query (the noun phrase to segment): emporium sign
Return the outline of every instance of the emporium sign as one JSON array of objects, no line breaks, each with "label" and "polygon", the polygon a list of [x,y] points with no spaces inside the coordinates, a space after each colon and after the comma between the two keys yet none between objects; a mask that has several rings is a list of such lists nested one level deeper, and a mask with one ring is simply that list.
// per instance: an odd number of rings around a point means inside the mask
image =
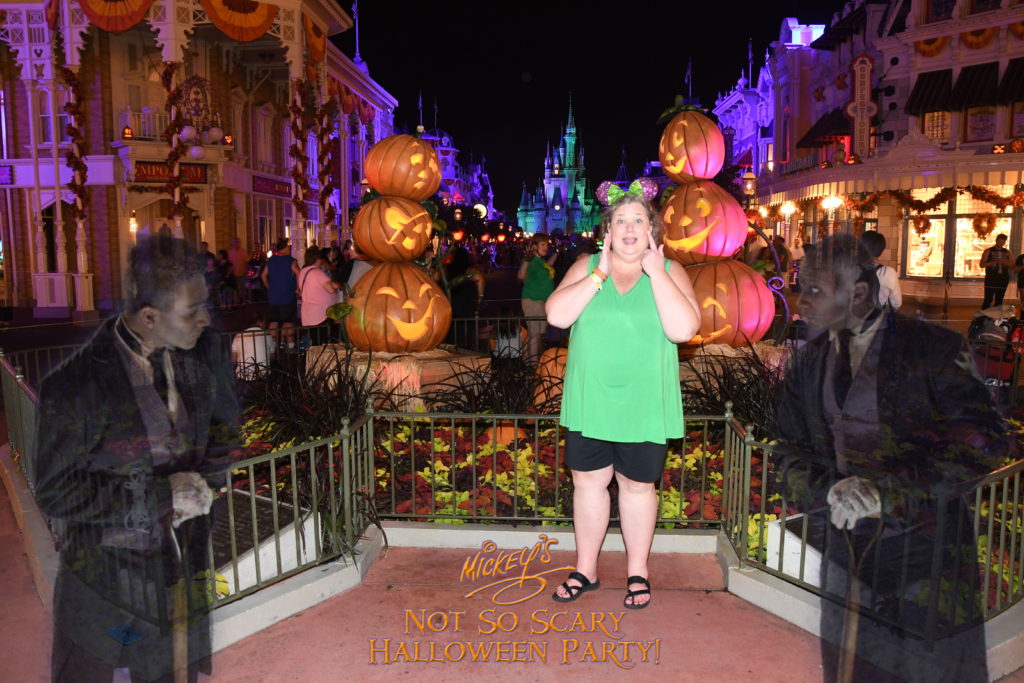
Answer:
[{"label": "emporium sign", "polygon": [[[166,183],[171,181],[171,171],[165,162],[153,162],[135,161],[134,182],[153,182]],[[184,176],[184,182],[192,184],[206,184],[208,180],[206,165],[198,164],[180,164],[180,169]]]}]

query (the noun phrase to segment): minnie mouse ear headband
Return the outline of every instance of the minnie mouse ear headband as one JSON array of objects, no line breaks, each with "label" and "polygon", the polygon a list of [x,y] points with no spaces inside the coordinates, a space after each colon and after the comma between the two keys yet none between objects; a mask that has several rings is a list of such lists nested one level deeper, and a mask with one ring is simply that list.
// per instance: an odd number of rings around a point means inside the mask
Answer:
[{"label": "minnie mouse ear headband", "polygon": [[642,177],[633,181],[625,191],[611,181],[604,181],[598,187],[595,193],[597,199],[603,206],[610,206],[626,195],[633,195],[652,202],[658,194],[659,189],[655,181],[648,177]]}]

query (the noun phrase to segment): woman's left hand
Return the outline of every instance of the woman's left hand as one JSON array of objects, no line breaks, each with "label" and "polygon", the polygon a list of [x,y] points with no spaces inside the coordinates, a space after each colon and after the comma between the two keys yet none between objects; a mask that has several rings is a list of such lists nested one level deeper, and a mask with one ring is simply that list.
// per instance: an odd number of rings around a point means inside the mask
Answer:
[{"label": "woman's left hand", "polygon": [[641,265],[645,273],[649,276],[656,272],[664,270],[664,264],[665,260],[664,253],[664,245],[658,246],[655,241],[653,236],[653,232],[648,230],[648,247],[641,256]]}]

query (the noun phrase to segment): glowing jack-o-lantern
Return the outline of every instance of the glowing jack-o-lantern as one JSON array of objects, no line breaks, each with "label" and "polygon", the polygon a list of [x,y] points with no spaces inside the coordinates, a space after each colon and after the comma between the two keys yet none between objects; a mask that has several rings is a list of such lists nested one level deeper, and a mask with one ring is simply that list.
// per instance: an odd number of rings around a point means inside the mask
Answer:
[{"label": "glowing jack-o-lantern", "polygon": [[536,371],[539,380],[534,392],[534,402],[533,406],[535,410],[549,412],[553,410],[557,411],[559,407],[568,354],[568,350],[563,347],[553,347],[544,351],[540,356]]},{"label": "glowing jack-o-lantern", "polygon": [[664,173],[681,184],[699,179],[710,179],[717,175],[725,161],[725,147],[724,138],[719,128],[711,119],[696,111],[688,110],[680,113],[673,118],[664,130],[659,143],[659,157]]},{"label": "glowing jack-o-lantern", "polygon": [[443,340],[449,329],[452,313],[450,304],[443,292],[429,277],[424,270],[412,263],[382,263],[372,268],[360,278],[349,301],[353,310],[344,320],[350,341],[362,351],[384,351],[396,353],[406,353],[433,349]]},{"label": "glowing jack-o-lantern", "polygon": [[412,260],[421,254],[429,243],[432,231],[432,221],[427,211],[417,203],[400,197],[385,196],[376,199],[364,205],[359,211],[354,221],[353,237],[359,250],[373,260],[393,262]]},{"label": "glowing jack-o-lantern", "polygon": [[760,275],[750,267],[736,260],[731,259],[691,267],[686,270],[691,278],[695,295],[701,314],[701,322],[698,334],[691,340],[689,344],[725,344],[740,346],[756,343],[762,339],[771,326],[776,311],[773,295]]},{"label": "glowing jack-o-lantern", "polygon": [[440,165],[436,152],[430,144],[416,137],[404,134],[391,136],[380,141],[367,152],[364,164],[366,178],[371,187],[381,194],[402,197],[420,202],[436,192],[441,182]]},{"label": "glowing jack-o-lantern", "polygon": [[678,186],[661,210],[661,216],[665,226],[664,239],[665,255],[685,265],[712,261],[731,257],[743,244],[747,234],[748,225],[743,209],[731,195],[712,181],[698,181]]}]

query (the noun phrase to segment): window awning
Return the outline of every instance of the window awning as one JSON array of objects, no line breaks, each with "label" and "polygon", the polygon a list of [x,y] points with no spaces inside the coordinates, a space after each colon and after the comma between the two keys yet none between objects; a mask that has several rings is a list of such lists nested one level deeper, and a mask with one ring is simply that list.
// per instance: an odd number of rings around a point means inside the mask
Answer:
[{"label": "window awning", "polygon": [[1010,60],[999,87],[997,100],[999,104],[1011,104],[1017,102],[1024,102],[1024,58],[1018,58]]},{"label": "window awning", "polygon": [[904,108],[907,114],[918,116],[928,112],[949,111],[952,92],[952,69],[920,73]]},{"label": "window awning", "polygon": [[998,61],[983,64],[968,66],[962,69],[953,90],[950,102],[952,109],[959,110],[979,106],[991,106],[996,104],[998,91]]},{"label": "window awning", "polygon": [[818,146],[820,142],[826,141],[833,138],[849,136],[851,132],[851,122],[841,108],[836,108],[821,117],[796,144],[797,148],[809,148]]},{"label": "window awning", "polygon": [[752,149],[748,148],[745,152],[744,151],[735,163],[735,166],[752,168]]}]

